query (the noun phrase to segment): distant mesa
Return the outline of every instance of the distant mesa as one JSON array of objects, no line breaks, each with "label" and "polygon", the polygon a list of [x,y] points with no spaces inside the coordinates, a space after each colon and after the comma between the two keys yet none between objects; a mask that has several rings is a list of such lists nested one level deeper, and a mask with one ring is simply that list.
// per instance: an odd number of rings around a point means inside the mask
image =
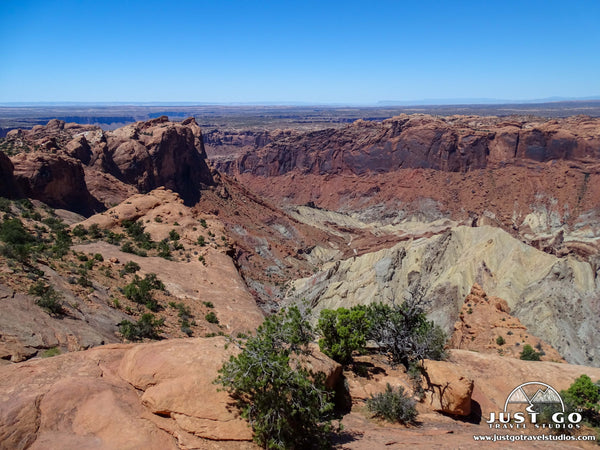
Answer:
[{"label": "distant mesa", "polygon": [[391,172],[402,169],[427,169],[462,173],[525,160],[540,162],[559,160],[571,161],[600,157],[600,120],[582,116],[551,120],[516,117],[507,118],[472,116],[457,116],[437,117],[420,114],[402,115],[379,122],[359,120],[350,125],[337,129],[328,129],[307,133],[283,134],[277,137],[271,135],[271,141],[258,150],[254,148],[232,161],[217,161],[217,168],[231,174],[251,174],[255,176],[271,177],[293,172],[304,174],[327,175],[341,174],[360,175]]}]

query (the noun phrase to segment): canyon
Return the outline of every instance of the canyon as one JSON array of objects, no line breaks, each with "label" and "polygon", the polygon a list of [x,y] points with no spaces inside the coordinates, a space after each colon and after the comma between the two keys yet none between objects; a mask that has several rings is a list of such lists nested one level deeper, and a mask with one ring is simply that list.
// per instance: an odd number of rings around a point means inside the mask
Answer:
[{"label": "canyon", "polygon": [[[230,399],[211,384],[221,364],[235,352],[225,338],[251,334],[266,316],[285,306],[306,304],[314,324],[321,310],[377,303],[400,303],[418,291],[429,319],[441,326],[448,336],[449,360],[429,363],[432,370],[461,392],[451,401],[469,405],[444,409],[445,399],[432,393],[419,406],[423,428],[374,424],[364,411],[364,400],[391,382],[413,389],[407,373],[371,356],[361,358],[377,369],[366,379],[340,367],[316,351],[326,373],[346,380],[354,407],[342,418],[347,442],[335,444],[340,448],[376,448],[388,442],[474,447],[471,434],[484,434],[481,418],[503,406],[506,395],[521,382],[535,379],[565,390],[581,373],[600,379],[600,162],[600,119],[581,115],[563,118],[401,115],[378,121],[360,120],[323,129],[202,130],[193,117],[175,123],[164,116],[111,130],[54,120],[27,130],[11,130],[0,144],[0,196],[4,197],[4,223],[15,218],[46,247],[34,257],[20,262],[3,254],[0,261],[0,448],[35,448],[254,448],[247,423],[225,406]],[[154,313],[163,322],[159,342],[125,343],[120,323],[141,319],[147,308],[126,296],[127,286],[155,273],[164,286],[152,292],[159,306]],[[36,304],[35,284],[60,293],[63,316],[49,314]],[[63,229],[72,237],[69,251],[57,258],[46,251]],[[544,350],[542,361],[521,361],[518,354],[526,344]],[[98,405],[111,414],[100,418]]]}]

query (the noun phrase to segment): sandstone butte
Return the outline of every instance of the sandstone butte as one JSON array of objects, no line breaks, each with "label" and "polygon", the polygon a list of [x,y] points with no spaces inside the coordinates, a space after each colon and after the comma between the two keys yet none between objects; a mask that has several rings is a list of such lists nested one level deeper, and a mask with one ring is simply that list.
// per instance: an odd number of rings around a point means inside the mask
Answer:
[{"label": "sandstone butte", "polygon": [[[419,426],[392,425],[372,419],[363,402],[390,383],[412,392],[411,381],[403,369],[390,367],[382,357],[369,355],[356,358],[368,370],[367,378],[345,370],[317,350],[307,364],[328,374],[332,386],[345,377],[353,407],[342,419],[345,429],[335,440],[338,448],[476,448],[472,435],[489,433],[485,418],[502,409],[508,393],[521,382],[536,380],[564,390],[582,373],[599,380],[598,303],[598,154],[600,150],[600,120],[581,116],[563,119],[401,116],[378,123],[361,121],[339,129],[304,133],[292,130],[269,132],[212,132],[205,137],[193,118],[176,124],[162,117],[111,131],[53,120],[48,125],[10,132],[6,140],[13,152],[10,158],[0,151],[0,196],[32,199],[37,212],[47,203],[73,229],[79,224],[121,233],[124,221],[140,221],[153,242],[168,239],[174,229],[182,249],[170,259],[130,254],[103,240],[78,240],[71,249],[78,255],[102,255],[103,260],[91,273],[91,293],[73,283],[63,267],[38,260],[43,279],[62,294],[69,314],[60,320],[42,311],[27,292],[29,279],[0,258],[0,448],[149,448],[254,449],[249,427],[232,406],[232,400],[212,383],[221,364],[237,350],[222,337],[184,337],[171,303],[181,302],[198,321],[193,336],[252,332],[267,312],[305,298],[318,310],[401,298],[415,282],[423,289],[428,314],[448,332],[450,355],[447,361],[426,361]],[[139,264],[139,275],[157,273],[167,291],[158,295],[166,322],[162,341],[123,345],[117,323],[140,315],[115,306],[110,284],[121,282],[102,273],[119,273],[127,262]],[[520,361],[519,352],[526,343],[543,351],[542,362]],[[219,325],[200,320],[212,303]],[[57,348],[67,354],[39,359],[45,351]],[[36,220],[23,217],[26,226],[33,227]]]}]

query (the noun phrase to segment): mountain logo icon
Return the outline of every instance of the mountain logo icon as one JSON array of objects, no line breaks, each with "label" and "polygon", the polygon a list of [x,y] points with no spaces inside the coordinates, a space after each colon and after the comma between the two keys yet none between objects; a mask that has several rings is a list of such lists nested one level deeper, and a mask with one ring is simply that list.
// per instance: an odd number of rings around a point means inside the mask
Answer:
[{"label": "mountain logo icon", "polygon": [[530,406],[555,404],[556,406],[560,405],[560,409],[563,413],[565,410],[564,403],[559,393],[551,386],[545,383],[533,381],[524,383],[516,387],[507,397],[504,407],[504,411],[507,411],[510,404],[526,404]]}]

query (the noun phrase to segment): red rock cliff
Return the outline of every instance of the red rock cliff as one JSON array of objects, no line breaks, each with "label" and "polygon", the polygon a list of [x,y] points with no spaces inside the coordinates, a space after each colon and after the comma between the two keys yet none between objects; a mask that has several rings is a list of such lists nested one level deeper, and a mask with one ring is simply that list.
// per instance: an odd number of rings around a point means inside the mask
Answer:
[{"label": "red rock cliff", "polygon": [[320,174],[387,172],[402,168],[426,168],[454,172],[464,172],[518,159],[545,161],[556,159],[576,160],[590,157],[597,158],[600,154],[600,120],[582,116],[556,120],[467,116],[436,117],[424,115],[402,115],[379,122],[368,122],[360,120],[346,127],[336,130],[330,129],[302,134],[284,135],[257,151],[244,154],[234,162],[216,163],[219,169],[232,173],[250,173],[260,176],[273,176],[295,171],[303,173]]}]

